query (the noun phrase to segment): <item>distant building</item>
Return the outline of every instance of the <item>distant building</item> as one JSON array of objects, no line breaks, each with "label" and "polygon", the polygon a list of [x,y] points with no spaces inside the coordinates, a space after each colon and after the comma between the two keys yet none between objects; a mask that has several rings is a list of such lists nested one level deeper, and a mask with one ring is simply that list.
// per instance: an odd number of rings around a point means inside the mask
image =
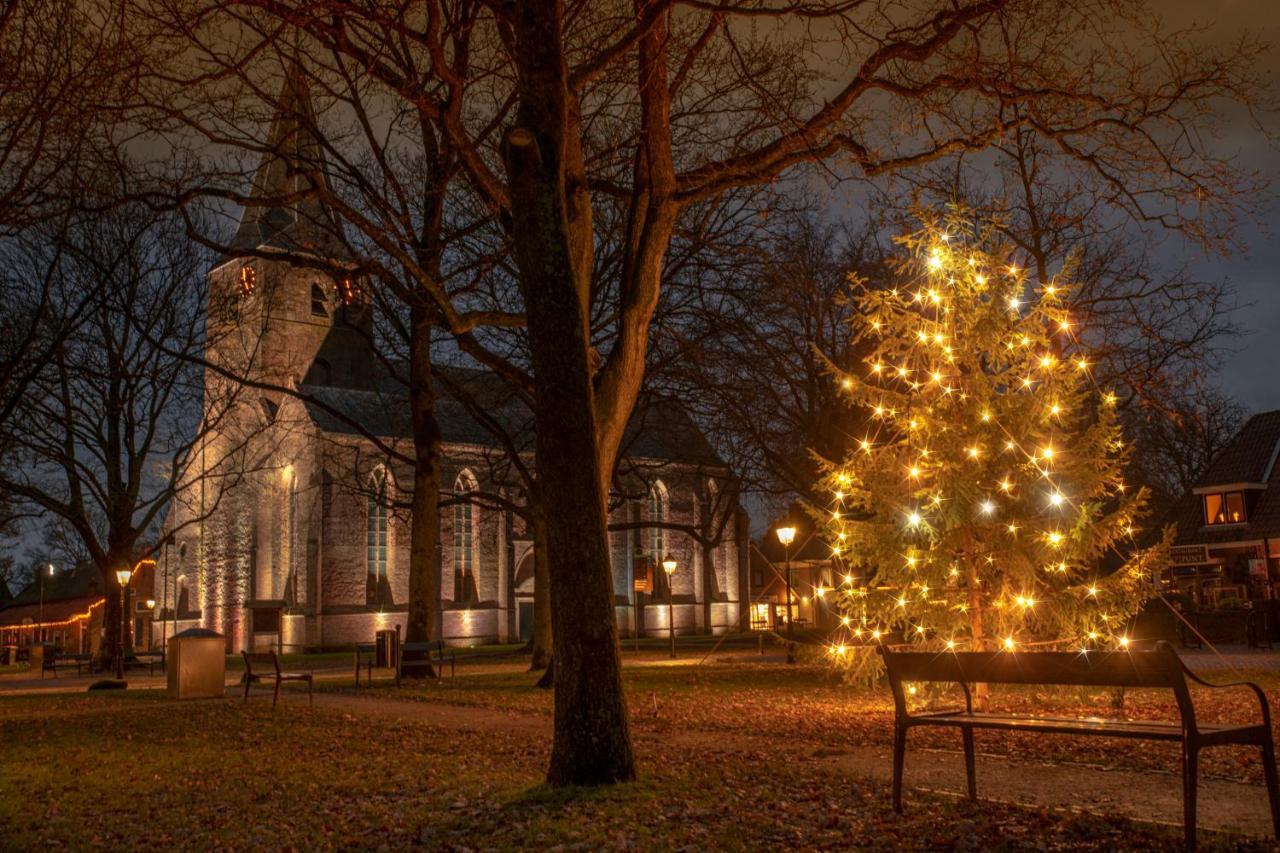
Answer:
[{"label": "distant building", "polygon": [[[843,581],[842,570],[833,558],[831,549],[806,512],[794,506],[785,521],[779,521],[770,526],[751,553],[750,568],[750,619],[753,630],[785,630],[787,617],[787,566],[791,566],[792,616],[796,628],[811,627],[824,631],[834,628],[840,618],[835,609],[834,591]],[[776,532],[780,526],[793,526],[796,530],[795,537],[790,547],[783,547]]]},{"label": "distant building", "polygon": [[101,625],[103,599],[100,573],[92,564],[83,564],[75,568],[31,581],[0,609],[0,645],[25,646],[42,643],[50,643],[69,652],[91,651],[96,649]]},{"label": "distant building", "polygon": [[[228,257],[210,273],[211,363],[300,394],[236,389],[243,399],[232,417],[197,451],[197,460],[170,516],[154,592],[158,615],[169,632],[197,625],[223,633],[230,651],[253,648],[342,648],[372,640],[376,630],[406,623],[410,533],[406,496],[412,485],[413,436],[403,367],[375,353],[369,300],[359,278],[346,276],[348,253],[335,240],[335,217],[302,185],[323,161],[320,142],[306,130],[312,106],[300,79],[286,85],[283,108],[273,124],[253,188],[263,203],[247,205]],[[728,470],[680,406],[667,401],[645,400],[632,418],[610,519],[633,527],[611,533],[614,601],[621,632],[665,636],[670,629],[667,607],[651,607],[641,616],[634,583],[639,554],[652,565],[670,553],[679,563],[673,579],[675,632],[721,632],[739,625],[745,550],[745,523],[718,524],[716,513],[740,514],[736,502],[716,500],[726,489]],[[513,642],[531,636],[533,615],[533,535],[519,512],[525,495],[504,448],[489,425],[502,425],[531,465],[531,417],[527,407],[489,373],[447,369],[438,373],[436,413],[443,437],[441,549],[434,557],[441,576],[441,637],[449,644]],[[241,443],[252,466],[243,479],[227,487],[216,465]],[[709,547],[664,524],[728,531]],[[213,369],[206,376],[207,399],[217,399],[231,382]],[[270,207],[265,199],[300,198],[287,207]],[[292,158],[306,167],[286,168]]]},{"label": "distant building", "polygon": [[[19,646],[48,643],[67,653],[96,653],[101,640],[104,598],[102,577],[97,567],[90,563],[83,563],[70,569],[60,569],[31,581],[6,603],[0,606],[0,645]],[[131,645],[147,649],[155,643],[151,635],[153,611],[146,606],[154,583],[151,561],[145,560],[136,565],[130,581],[128,605],[130,616],[128,627]]]},{"label": "distant building", "polygon": [[1280,410],[1253,415],[1228,446],[1213,461],[1206,472],[1175,506],[1165,521],[1177,524],[1177,534],[1168,569],[1163,573],[1163,587],[1187,594],[1199,603],[1213,604],[1230,597],[1246,600],[1275,599],[1280,579],[1280,473],[1275,466],[1280,449]]}]

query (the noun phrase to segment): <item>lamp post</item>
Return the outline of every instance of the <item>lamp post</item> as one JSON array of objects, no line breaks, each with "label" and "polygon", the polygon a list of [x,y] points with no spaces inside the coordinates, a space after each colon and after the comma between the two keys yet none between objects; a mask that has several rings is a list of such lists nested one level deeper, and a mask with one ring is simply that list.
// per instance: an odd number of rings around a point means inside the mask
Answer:
[{"label": "lamp post", "polygon": [[777,538],[784,548],[786,587],[786,611],[787,663],[796,664],[795,645],[793,640],[792,587],[792,575],[789,556],[789,549],[795,538],[796,530],[795,526],[783,526],[776,529]]},{"label": "lamp post", "polygon": [[120,586],[120,594],[121,598],[120,605],[121,616],[120,621],[120,633],[118,641],[116,660],[116,679],[123,681],[124,677],[124,646],[126,626],[126,596],[127,588],[132,572],[129,568],[116,571],[116,576]]},{"label": "lamp post", "polygon": [[673,609],[672,577],[677,567],[677,562],[673,556],[669,554],[662,560],[662,567],[667,577],[667,592],[669,616],[670,656],[673,660],[676,656]]},{"label": "lamp post", "polygon": [[147,624],[148,630],[148,649],[154,649],[153,641],[154,635],[153,629],[154,611],[156,603],[155,598],[148,598],[145,602],[149,616]]},{"label": "lamp post", "polygon": [[40,626],[39,631],[44,632],[43,605],[45,576],[52,577],[54,572],[54,566],[50,562],[47,567],[47,571],[41,571],[39,578],[39,611],[38,622]]}]

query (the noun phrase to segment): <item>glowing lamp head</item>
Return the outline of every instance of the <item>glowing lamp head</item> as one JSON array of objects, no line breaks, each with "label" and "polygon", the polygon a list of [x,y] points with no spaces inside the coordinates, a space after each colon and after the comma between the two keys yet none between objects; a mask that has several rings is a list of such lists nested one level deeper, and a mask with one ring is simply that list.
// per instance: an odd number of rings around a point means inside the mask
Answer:
[{"label": "glowing lamp head", "polygon": [[1009,651],[1013,651],[1015,647],[1015,641],[1013,637],[1006,637],[1003,642],[1003,646],[1005,650]]},{"label": "glowing lamp head", "polygon": [[115,572],[119,585],[123,587],[127,585],[132,575],[132,571],[128,569],[122,569]]},{"label": "glowing lamp head", "polygon": [[776,535],[780,543],[785,546],[790,546],[794,541],[797,529],[793,526],[783,526],[776,529]]},{"label": "glowing lamp head", "polygon": [[668,554],[662,561],[661,566],[668,576],[672,575],[675,571],[678,565],[676,560],[672,555]]},{"label": "glowing lamp head", "polygon": [[922,518],[919,513],[913,511],[907,515],[907,521],[909,526],[914,527],[918,526],[922,523]]},{"label": "glowing lamp head", "polygon": [[995,511],[995,505],[991,500],[986,500],[981,503],[980,508],[983,514],[990,515]]},{"label": "glowing lamp head", "polygon": [[156,602],[154,598],[148,598],[145,603],[148,610],[154,609]]}]

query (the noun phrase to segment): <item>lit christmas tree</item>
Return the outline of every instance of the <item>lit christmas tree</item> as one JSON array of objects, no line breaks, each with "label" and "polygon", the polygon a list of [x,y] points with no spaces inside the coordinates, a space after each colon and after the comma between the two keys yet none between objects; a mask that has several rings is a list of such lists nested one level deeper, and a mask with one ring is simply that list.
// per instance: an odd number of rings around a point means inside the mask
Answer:
[{"label": "lit christmas tree", "polygon": [[845,616],[831,651],[841,658],[854,646],[895,637],[944,649],[1017,651],[1034,648],[1116,649],[1128,647],[1125,624],[1140,605],[1164,545],[1138,550],[1133,539],[1148,496],[1143,489],[1126,489],[1123,476],[1127,454],[1112,392],[1097,387],[1080,330],[1067,310],[1069,284],[1031,281],[1006,247],[953,212],[898,240],[907,255],[897,265],[902,287],[864,290],[856,297],[865,362],[841,377],[852,401],[870,413],[869,427],[856,451],[829,472],[833,502],[828,521],[831,548],[850,570],[836,596]]}]

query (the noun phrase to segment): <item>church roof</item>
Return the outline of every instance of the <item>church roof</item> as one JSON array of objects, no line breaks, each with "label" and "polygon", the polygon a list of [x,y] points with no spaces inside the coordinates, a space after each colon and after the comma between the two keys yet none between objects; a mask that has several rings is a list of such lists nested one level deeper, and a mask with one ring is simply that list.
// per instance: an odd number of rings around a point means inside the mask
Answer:
[{"label": "church roof", "polygon": [[[463,368],[437,368],[446,378],[437,381],[435,411],[444,442],[499,448],[492,426],[512,436],[519,448],[533,450],[533,414],[519,397],[513,395],[500,378],[487,371]],[[299,387],[312,422],[322,431],[336,434],[361,435],[358,425],[379,438],[413,438],[407,389],[402,380],[385,376],[372,390],[309,383]],[[682,406],[670,399],[644,397],[636,405],[620,450],[625,457],[721,467],[724,463]]]},{"label": "church roof", "polygon": [[326,182],[327,165],[317,130],[316,118],[305,73],[299,65],[294,65],[288,72],[277,103],[277,110],[266,140],[262,157],[254,178],[249,201],[243,208],[239,225],[230,245],[232,255],[268,249],[310,254],[331,260],[346,261],[351,257],[342,240],[339,222],[318,194]]}]

